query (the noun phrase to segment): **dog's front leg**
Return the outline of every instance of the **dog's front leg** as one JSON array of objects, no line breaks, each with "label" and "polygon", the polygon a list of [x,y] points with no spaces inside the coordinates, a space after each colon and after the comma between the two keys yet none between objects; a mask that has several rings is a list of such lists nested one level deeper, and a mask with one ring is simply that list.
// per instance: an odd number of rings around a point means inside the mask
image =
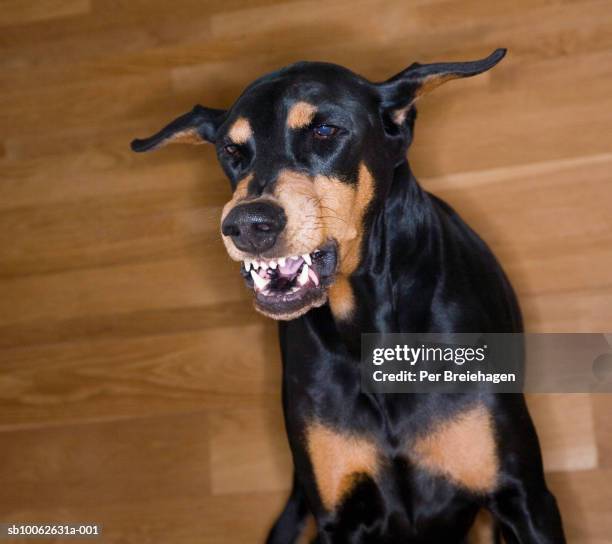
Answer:
[{"label": "dog's front leg", "polygon": [[562,526],[562,522],[555,498],[548,490],[543,482],[536,488],[532,485],[526,485],[522,482],[517,481],[498,491],[494,497],[490,509],[501,528],[506,544],[562,544],[566,542]]},{"label": "dog's front leg", "polygon": [[266,544],[290,544],[296,542],[304,528],[309,511],[306,500],[305,494],[294,473],[291,493],[283,510],[274,524],[269,533]]},{"label": "dog's front leg", "polygon": [[537,435],[523,396],[507,394],[495,396],[496,405],[493,411],[496,423],[500,461],[498,484],[489,501],[488,508],[496,519],[507,544],[565,544],[565,540],[560,513],[555,499],[548,489],[546,484],[540,447]]}]

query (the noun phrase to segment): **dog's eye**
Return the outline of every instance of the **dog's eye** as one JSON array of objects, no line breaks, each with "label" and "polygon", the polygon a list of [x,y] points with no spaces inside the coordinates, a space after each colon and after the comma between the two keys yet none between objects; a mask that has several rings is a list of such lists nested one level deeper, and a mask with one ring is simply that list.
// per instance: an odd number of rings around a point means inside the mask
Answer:
[{"label": "dog's eye", "polygon": [[224,152],[232,156],[236,156],[240,154],[240,147],[234,144],[228,144],[223,147]]},{"label": "dog's eye", "polygon": [[333,125],[321,124],[313,128],[313,133],[316,138],[321,139],[328,139],[334,136],[339,132],[339,128]]}]

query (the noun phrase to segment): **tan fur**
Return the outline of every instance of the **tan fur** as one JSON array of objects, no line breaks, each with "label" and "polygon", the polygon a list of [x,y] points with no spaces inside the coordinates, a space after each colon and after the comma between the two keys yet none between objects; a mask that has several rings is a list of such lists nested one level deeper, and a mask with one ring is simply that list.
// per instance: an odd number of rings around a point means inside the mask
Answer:
[{"label": "tan fur", "polygon": [[365,213],[374,196],[374,180],[365,165],[361,163],[356,190],[351,187],[352,194],[347,194],[345,186],[339,187],[326,184],[318,190],[325,196],[322,200],[322,207],[339,210],[343,212],[340,217],[344,225],[339,225],[334,237],[339,242],[339,253],[340,263],[335,284],[330,287],[330,305],[332,312],[337,319],[344,320],[349,319],[354,311],[355,299],[348,277],[356,270],[361,258],[361,250],[364,228],[364,219]]},{"label": "tan fur", "polygon": [[[222,210],[221,219],[221,224],[230,211],[238,204],[247,197],[248,185],[252,178],[252,174],[239,181],[233,194],[232,199],[225,204]],[[222,234],[222,239],[230,256],[237,260],[242,260],[239,258],[242,253],[236,248],[231,240],[231,238]]]},{"label": "tan fur", "polygon": [[288,113],[287,120],[286,122],[288,127],[295,130],[296,129],[307,127],[312,121],[317,109],[314,105],[301,101],[292,105]]},{"label": "tan fur", "polygon": [[335,282],[329,287],[329,296],[330,306],[335,317],[341,320],[348,320],[354,311],[355,304],[354,295],[352,287],[347,276],[343,275],[337,277]]},{"label": "tan fur", "polygon": [[[237,205],[248,199],[248,185],[252,179],[252,175],[248,175],[238,183],[231,200],[225,204],[222,211],[221,218],[221,225],[229,212]],[[259,312],[268,317],[281,320],[291,320],[296,318],[313,308],[323,305],[327,301],[327,297],[324,292],[319,298],[313,301],[308,305],[295,312],[283,314],[270,314],[255,304],[255,309]],[[236,248],[230,237],[222,234],[222,239],[227,251],[231,258],[240,261],[252,257]],[[270,200],[276,203],[276,199],[266,197],[257,199],[257,201]]]},{"label": "tan fur", "polygon": [[498,473],[498,461],[493,427],[490,414],[484,406],[477,406],[451,419],[440,424],[410,447],[409,456],[415,463],[433,473],[447,477],[454,483],[472,491],[484,493],[492,491],[496,485]]},{"label": "tan fur", "polygon": [[357,187],[333,178],[318,176],[314,179],[314,184],[307,178],[300,176],[300,189],[294,175],[280,178],[276,191],[277,198],[285,210],[288,220],[286,231],[286,238],[289,242],[287,249],[289,254],[301,254],[314,249],[330,239],[337,240],[339,262],[336,280],[329,290],[331,310],[337,319],[349,319],[354,309],[354,296],[348,278],[358,266],[361,254],[361,246],[363,235],[363,221],[366,210],[374,195],[374,185],[373,178],[363,163],[360,167]]},{"label": "tan fur", "polygon": [[250,123],[247,119],[243,117],[239,117],[233,124],[229,130],[228,135],[232,142],[236,144],[243,144],[247,142],[251,137],[253,133]]},{"label": "tan fur", "polygon": [[176,143],[181,144],[187,144],[198,145],[202,144],[207,143],[200,135],[195,128],[189,128],[175,133],[171,136],[156,146],[159,147],[163,147],[167,145]]},{"label": "tan fur", "polygon": [[493,544],[495,542],[495,525],[492,516],[488,511],[481,509],[477,515],[474,523],[469,532],[467,540],[467,544]]},{"label": "tan fur", "polygon": [[[260,197],[257,201],[268,200],[282,206],[287,217],[287,223],[281,239],[274,249],[274,253],[265,257],[276,257],[292,255],[299,255],[313,251],[330,239],[335,239],[339,245],[340,261],[339,272],[349,275],[357,266],[359,259],[359,246],[363,233],[363,217],[374,191],[373,179],[365,165],[361,165],[357,187],[333,178],[322,176],[310,177],[300,173],[291,171],[280,171],[275,187],[274,195]],[[222,221],[232,208],[245,198],[249,177],[240,182],[231,200],[223,207]],[[233,249],[231,244],[227,249],[234,260],[243,260],[252,256]]]},{"label": "tan fur", "polygon": [[461,76],[454,74],[445,74],[443,75],[433,75],[424,79],[419,87],[416,91],[412,101],[406,106],[395,111],[392,116],[394,123],[401,124],[405,121],[407,113],[412,105],[414,104],[419,97],[433,90],[447,81],[461,77]]},{"label": "tan fur", "polygon": [[305,522],[298,538],[295,544],[311,544],[314,540],[317,535],[317,527],[316,522],[312,514],[308,514]]},{"label": "tan fur", "polygon": [[[364,226],[364,215],[374,195],[374,181],[366,166],[361,163],[357,185],[352,185],[335,178],[323,176],[310,177],[301,173],[286,170],[279,173],[273,195],[260,196],[259,201],[268,200],[279,205],[284,209],[287,219],[287,224],[272,253],[263,255],[269,258],[310,253],[332,239],[337,242],[339,262],[335,284],[330,287],[332,313],[339,319],[348,319],[354,308],[354,298],[348,278],[359,265]],[[245,198],[249,178],[240,182],[232,199],[224,206],[221,222],[232,208]],[[231,258],[238,261],[254,257],[237,249],[229,237],[222,237]],[[323,296],[308,307],[288,316],[272,316],[277,319],[292,319],[325,302],[327,297]]]},{"label": "tan fur", "polygon": [[303,315],[312,309],[323,305],[327,300],[327,295],[323,292],[318,298],[296,311],[287,313],[270,313],[257,305],[256,303],[254,306],[255,310],[267,317],[278,320],[286,320],[286,321],[295,319]]},{"label": "tan fur", "polygon": [[368,438],[338,432],[319,423],[313,423],[307,428],[306,435],[307,448],[312,466],[320,497],[324,507],[329,511],[333,511],[350,491],[358,476],[365,474],[374,479],[379,469],[379,456],[375,444]]},{"label": "tan fur", "polygon": [[313,309],[324,305],[327,301],[327,295],[321,292],[321,296],[304,306],[294,312],[288,312],[283,314],[275,313],[271,313],[255,304],[254,303],[255,310],[259,312],[261,315],[282,321],[290,321],[297,318]]}]

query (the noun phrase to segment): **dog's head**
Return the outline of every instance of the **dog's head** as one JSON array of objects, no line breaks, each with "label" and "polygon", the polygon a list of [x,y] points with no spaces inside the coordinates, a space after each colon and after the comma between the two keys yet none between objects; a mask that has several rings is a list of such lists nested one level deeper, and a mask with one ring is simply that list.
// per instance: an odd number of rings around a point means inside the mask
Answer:
[{"label": "dog's head", "polygon": [[505,50],[497,50],[487,58],[472,62],[457,63],[415,64],[383,83],[372,83],[344,68],[333,64],[304,62],[295,64],[259,79],[249,86],[229,110],[217,110],[198,106],[175,120],[155,135],[132,143],[134,151],[148,151],[172,143],[214,143],[219,160],[231,183],[233,196],[223,209],[221,220],[222,237],[231,258],[242,263],[241,271],[249,288],[254,292],[256,309],[268,316],[277,319],[293,319],[326,302],[329,297],[334,315],[341,319],[349,317],[353,307],[353,295],[348,279],[358,267],[361,259],[361,242],[368,227],[368,213],[383,201],[388,190],[393,169],[402,162],[411,139],[415,114],[414,103],[419,96],[450,79],[478,74],[494,66],[505,55]]}]

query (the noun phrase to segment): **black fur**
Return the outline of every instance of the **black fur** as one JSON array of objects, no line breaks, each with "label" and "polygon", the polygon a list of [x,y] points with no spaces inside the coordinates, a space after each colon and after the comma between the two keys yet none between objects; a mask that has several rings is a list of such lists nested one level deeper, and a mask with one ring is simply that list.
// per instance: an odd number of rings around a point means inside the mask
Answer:
[{"label": "black fur", "polygon": [[[506,52],[500,50],[480,62],[414,65],[385,82],[374,84],[343,68],[326,63],[299,63],[260,79],[248,87],[228,112],[196,109],[177,125],[195,127],[204,139],[215,143],[221,163],[233,186],[247,174],[254,175],[247,190],[254,197],[273,191],[277,172],[285,167],[312,175],[333,175],[348,183],[358,183],[358,166],[364,162],[375,179],[375,194],[366,214],[360,264],[350,278],[357,305],[350,320],[335,319],[327,303],[294,320],[278,324],[283,363],[283,404],[287,431],[295,466],[293,489],[285,509],[269,534],[269,544],[286,544],[295,540],[309,512],[316,518],[318,543],[417,543],[440,544],[463,543],[479,508],[490,510],[508,544],[560,544],[565,542],[559,512],[544,480],[539,443],[522,395],[479,393],[467,395],[385,395],[364,393],[360,388],[359,353],[361,332],[522,332],[520,309],[507,278],[488,247],[447,204],[422,189],[410,170],[406,157],[416,115],[412,100],[428,77],[451,74],[457,77],[474,75],[494,66]],[[484,404],[492,414],[500,463],[499,483],[493,492],[481,495],[461,488],[442,477],[431,475],[406,459],[403,443],[410,437],[420,436],[436,422],[450,417],[477,403]],[[334,511],[326,511],[320,498],[304,440],[305,427],[313,418],[339,430],[373,437],[387,462],[376,480],[362,475],[350,493]],[[333,141],[318,141],[310,136],[311,127],[289,132],[284,123],[288,107],[300,99],[316,104],[318,110],[313,124],[324,123],[342,127]],[[227,153],[227,129],[240,115],[250,119],[255,138],[241,146],[239,155]],[[150,140],[135,144],[135,151],[158,145],[174,129],[172,124]],[[392,115],[403,107],[407,110],[399,125]]]}]

